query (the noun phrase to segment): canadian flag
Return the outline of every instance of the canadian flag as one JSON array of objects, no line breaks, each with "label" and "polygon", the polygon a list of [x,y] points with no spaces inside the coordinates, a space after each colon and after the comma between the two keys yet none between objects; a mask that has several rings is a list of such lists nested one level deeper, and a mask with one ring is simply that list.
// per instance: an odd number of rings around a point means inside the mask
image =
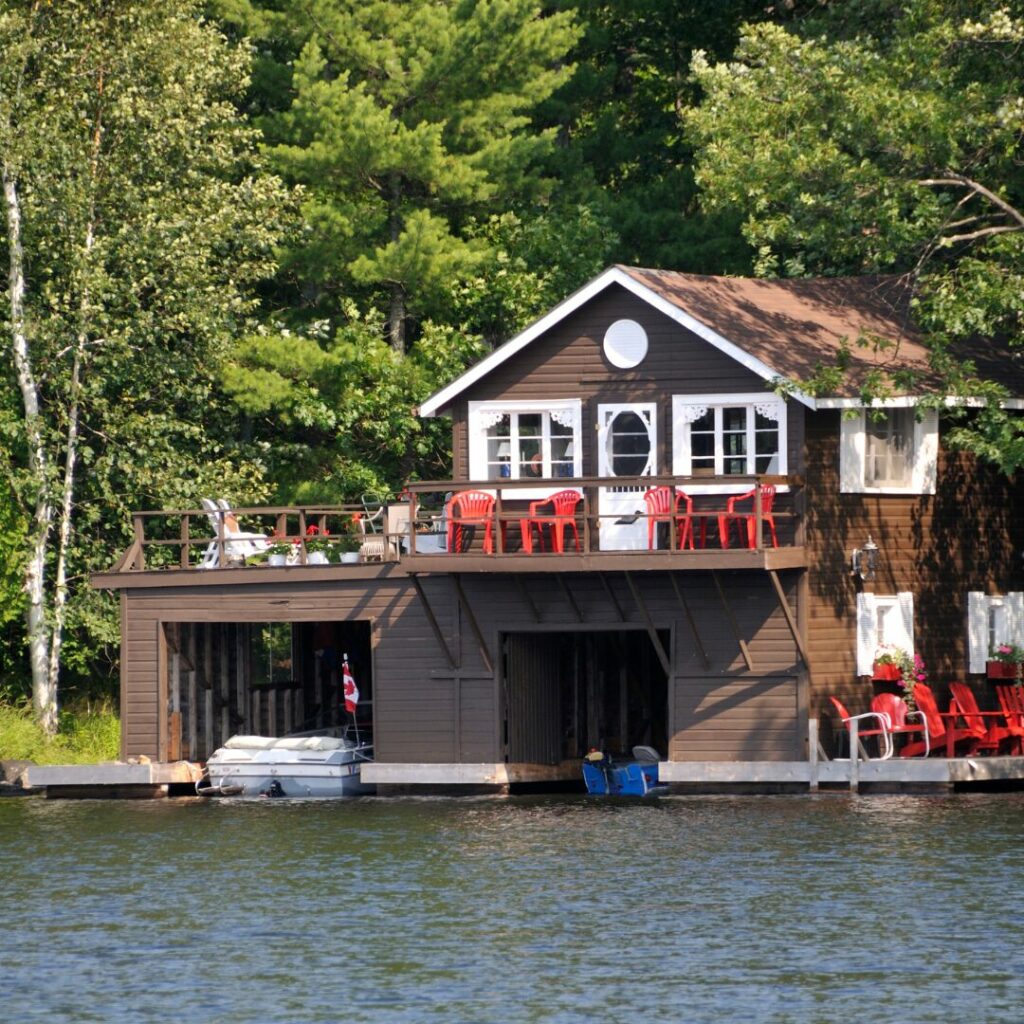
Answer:
[{"label": "canadian flag", "polygon": [[342,672],[345,710],[350,713],[355,713],[359,698],[359,692],[354,679],[351,673],[348,661],[346,655],[343,661]]}]

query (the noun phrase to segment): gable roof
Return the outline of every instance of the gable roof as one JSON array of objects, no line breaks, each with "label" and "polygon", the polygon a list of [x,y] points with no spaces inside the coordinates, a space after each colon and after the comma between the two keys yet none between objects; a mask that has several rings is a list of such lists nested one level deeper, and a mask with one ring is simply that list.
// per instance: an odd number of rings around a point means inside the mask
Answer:
[{"label": "gable roof", "polygon": [[[872,277],[769,280],[698,275],[617,265],[608,269],[421,404],[420,415],[435,416],[457,396],[607,288],[621,286],[767,381],[777,378],[797,380],[811,376],[818,366],[833,366],[845,340],[850,346],[849,369],[834,399],[816,399],[796,390],[793,396],[812,408],[852,404],[867,373],[898,362],[899,368],[915,371],[926,387],[939,384],[928,362],[928,352],[909,316],[910,284],[906,277]],[[855,343],[862,334],[878,335],[895,346],[875,354],[872,347],[860,348]]]}]

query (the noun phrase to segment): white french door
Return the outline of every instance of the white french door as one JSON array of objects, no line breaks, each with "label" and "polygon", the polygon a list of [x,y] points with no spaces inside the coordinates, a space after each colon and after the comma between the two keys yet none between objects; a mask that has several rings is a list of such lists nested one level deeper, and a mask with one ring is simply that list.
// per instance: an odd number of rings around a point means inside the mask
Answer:
[{"label": "white french door", "polygon": [[[603,477],[635,478],[654,475],[656,468],[657,436],[656,403],[626,403],[598,405],[598,474]],[[634,550],[647,548],[647,528],[644,498],[648,486],[624,483],[620,486],[601,487],[597,496],[600,519],[600,544],[602,550]]]}]

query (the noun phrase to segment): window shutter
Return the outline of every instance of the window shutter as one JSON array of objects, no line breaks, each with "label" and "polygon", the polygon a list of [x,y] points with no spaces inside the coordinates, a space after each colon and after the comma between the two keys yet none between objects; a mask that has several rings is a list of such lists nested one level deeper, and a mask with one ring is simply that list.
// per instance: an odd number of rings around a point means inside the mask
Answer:
[{"label": "window shutter", "polygon": [[938,414],[935,409],[924,410],[922,419],[914,425],[914,443],[915,450],[913,458],[912,485],[914,493],[925,494],[934,494],[936,489],[938,450]]},{"label": "window shutter", "polygon": [[840,446],[839,457],[840,493],[862,493],[864,489],[864,448],[865,444],[864,413],[862,412],[852,418],[841,414],[840,427]]},{"label": "window shutter", "polygon": [[1004,605],[1007,610],[1007,629],[1009,642],[1019,645],[1024,645],[1024,592],[1010,592],[1005,596]]},{"label": "window shutter", "polygon": [[909,592],[899,592],[897,596],[898,618],[898,627],[901,632],[900,637],[894,640],[895,645],[904,649],[911,654],[915,652],[914,639],[913,610],[913,594]]},{"label": "window shutter", "polygon": [[983,592],[968,592],[968,671],[972,673],[985,673],[988,654],[989,600]]},{"label": "window shutter", "polygon": [[876,611],[874,595],[870,593],[859,593],[857,599],[857,675],[872,675],[874,659],[877,648],[877,628]]}]

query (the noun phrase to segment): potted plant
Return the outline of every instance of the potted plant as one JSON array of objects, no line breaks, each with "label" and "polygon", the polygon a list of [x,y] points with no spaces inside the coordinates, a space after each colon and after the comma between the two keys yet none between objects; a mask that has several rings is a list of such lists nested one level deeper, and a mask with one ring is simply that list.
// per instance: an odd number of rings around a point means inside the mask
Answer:
[{"label": "potted plant", "polygon": [[270,542],[266,549],[267,559],[267,564],[271,566],[283,566],[287,564],[287,560],[293,549],[293,542],[289,541],[286,537],[275,532],[270,538]]},{"label": "potted plant", "polygon": [[877,651],[874,665],[873,680],[877,681],[894,682],[902,692],[902,697],[909,708],[915,709],[914,688],[917,683],[926,681],[927,675],[923,658],[917,653],[911,654],[905,650],[891,645],[885,645]]},{"label": "potted plant", "polygon": [[997,645],[991,650],[989,659],[986,663],[986,674],[989,679],[1012,679],[1020,684],[1022,675],[1022,665],[1024,665],[1024,648],[1014,643],[1002,643]]},{"label": "potted plant", "polygon": [[306,559],[306,564],[328,564],[330,560],[329,555],[334,543],[327,528],[321,530],[314,524],[307,527],[305,539]]},{"label": "potted plant", "polygon": [[358,563],[360,558],[359,552],[364,539],[360,521],[360,513],[353,513],[351,517],[343,521],[338,537],[337,546],[341,553],[340,561],[347,564]]}]

